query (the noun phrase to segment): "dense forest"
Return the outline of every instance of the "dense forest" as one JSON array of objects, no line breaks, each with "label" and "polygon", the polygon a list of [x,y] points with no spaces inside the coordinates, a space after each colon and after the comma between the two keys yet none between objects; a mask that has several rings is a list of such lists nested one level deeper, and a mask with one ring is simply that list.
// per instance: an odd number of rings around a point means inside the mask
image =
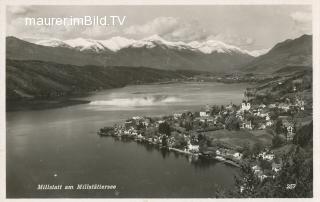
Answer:
[{"label": "dense forest", "polygon": [[32,99],[48,99],[66,96],[81,95],[81,94],[93,91],[121,87],[131,84],[139,84],[157,82],[161,81],[180,80],[200,73],[196,71],[172,70],[174,71],[156,69],[144,67],[127,67],[121,66],[117,67],[89,66],[79,66],[62,64],[40,61],[7,60],[6,69],[6,78],[7,100]]}]

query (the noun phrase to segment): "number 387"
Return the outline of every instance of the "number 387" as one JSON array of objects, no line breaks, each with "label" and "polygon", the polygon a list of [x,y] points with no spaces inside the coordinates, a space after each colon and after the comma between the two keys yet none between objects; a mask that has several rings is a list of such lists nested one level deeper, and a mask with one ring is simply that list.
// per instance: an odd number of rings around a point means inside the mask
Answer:
[{"label": "number 387", "polygon": [[287,184],[287,185],[286,189],[291,190],[295,188],[296,186],[296,184]]}]

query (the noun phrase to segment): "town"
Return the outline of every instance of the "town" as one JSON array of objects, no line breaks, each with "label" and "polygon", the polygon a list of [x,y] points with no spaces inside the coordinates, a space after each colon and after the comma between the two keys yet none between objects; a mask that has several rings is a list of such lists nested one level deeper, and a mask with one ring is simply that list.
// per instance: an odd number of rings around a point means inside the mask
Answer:
[{"label": "town", "polygon": [[277,155],[276,148],[287,144],[291,144],[298,126],[302,124],[297,121],[296,115],[305,111],[305,104],[300,92],[296,94],[297,88],[294,84],[291,90],[294,96],[275,102],[263,102],[259,103],[255,90],[249,88],[245,91],[242,103],[238,105],[231,103],[227,105],[206,105],[200,111],[192,112],[174,113],[170,115],[161,117],[144,117],[136,116],[129,119],[122,124],[117,124],[113,127],[106,127],[99,130],[98,134],[102,136],[112,136],[118,138],[127,138],[131,140],[148,144],[152,144],[161,148],[191,156],[196,159],[201,158],[214,159],[240,168],[242,164],[248,163],[256,176],[262,181],[267,178],[275,178],[282,167],[281,157]]}]

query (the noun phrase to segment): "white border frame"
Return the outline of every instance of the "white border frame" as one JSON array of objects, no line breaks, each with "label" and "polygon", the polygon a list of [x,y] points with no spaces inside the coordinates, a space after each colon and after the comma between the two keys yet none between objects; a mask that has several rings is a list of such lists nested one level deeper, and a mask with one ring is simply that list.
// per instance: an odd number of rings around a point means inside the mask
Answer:
[{"label": "white border frame", "polygon": [[182,199],[119,199],[112,198],[108,199],[6,199],[6,123],[5,100],[5,66],[6,57],[5,59],[6,15],[6,6],[9,5],[312,5],[313,21],[313,121],[314,125],[313,136],[313,150],[314,182],[313,193],[314,195],[312,199],[276,199],[272,198],[268,199],[184,199],[182,201],[204,201],[213,200],[236,201],[254,200],[259,201],[320,201],[319,171],[320,171],[319,155],[320,151],[320,127],[319,123],[320,117],[320,101],[319,103],[320,83],[320,68],[319,64],[320,60],[319,49],[320,7],[319,9],[320,1],[318,0],[210,0],[161,0],[119,0],[115,2],[115,0],[67,0],[69,1],[54,0],[0,0],[0,73],[0,94],[1,98],[0,105],[0,135],[1,133],[0,143],[0,200],[17,201],[29,201],[33,200],[44,201],[48,200],[53,201],[61,200],[68,201],[81,201],[102,200],[106,200],[110,201],[117,200],[121,201],[125,200],[136,201],[160,201],[164,200],[181,201]]}]

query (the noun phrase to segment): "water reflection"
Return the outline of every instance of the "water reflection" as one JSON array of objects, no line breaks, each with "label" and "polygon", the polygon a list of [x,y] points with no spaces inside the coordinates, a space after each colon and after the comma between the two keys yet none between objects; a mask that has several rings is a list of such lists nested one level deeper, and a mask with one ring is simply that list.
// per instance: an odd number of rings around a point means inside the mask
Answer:
[{"label": "water reflection", "polygon": [[164,160],[166,158],[170,155],[170,153],[167,149],[161,148],[163,149],[160,149],[161,154]]},{"label": "water reflection", "polygon": [[[116,111],[100,105],[94,106],[87,104],[47,110],[10,112],[7,113],[6,163],[7,197],[12,198],[41,197],[115,197],[115,193],[120,197],[137,197],[141,198],[164,197],[210,197],[214,191],[213,184],[218,184],[226,188],[233,186],[233,180],[232,175],[238,171],[234,168],[221,163],[185,155],[170,151],[163,150],[154,145],[136,142],[130,139],[116,138],[101,138],[96,135],[96,131],[100,128],[124,122],[128,117],[139,116],[158,116],[167,115],[173,112],[192,111],[198,110],[206,104],[222,104],[231,99],[234,103],[241,102],[243,91],[246,86],[208,83],[201,84],[182,84],[133,86],[100,92],[84,99],[92,101],[108,101],[116,99],[129,99],[138,95],[130,96],[135,92],[149,96],[165,95],[171,99],[171,97],[178,97],[190,103],[150,106],[144,108],[136,107],[133,111],[128,110]],[[92,184],[96,183],[101,184],[111,183],[119,186],[121,193],[94,191],[85,190],[74,192],[67,191],[57,192],[40,192],[35,189],[36,185],[45,183],[80,184],[87,183]]]},{"label": "water reflection", "polygon": [[164,148],[160,148],[160,146],[158,145],[151,144],[146,142],[134,141],[133,139],[122,137],[109,137],[101,136],[104,138],[111,138],[116,142],[120,142],[128,144],[136,144],[144,148],[148,152],[152,152],[156,151],[157,152],[161,155],[163,159],[165,159],[171,156],[171,153],[177,159],[179,158],[184,159],[197,169],[207,169],[214,166],[218,163],[220,163],[220,162],[213,159],[208,159],[204,157],[196,155],[190,155],[184,154],[174,151],[169,151],[168,149]]}]

